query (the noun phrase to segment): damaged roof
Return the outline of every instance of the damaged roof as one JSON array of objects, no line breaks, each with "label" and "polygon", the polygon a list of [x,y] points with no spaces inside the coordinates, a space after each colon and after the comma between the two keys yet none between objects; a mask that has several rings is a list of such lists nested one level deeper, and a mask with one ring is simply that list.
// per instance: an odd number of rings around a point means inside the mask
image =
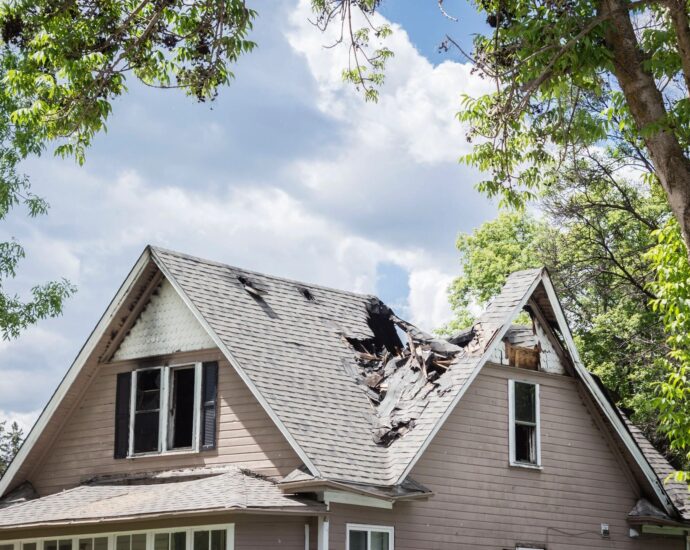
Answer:
[{"label": "damaged roof", "polygon": [[[542,270],[528,270],[511,275],[504,289],[481,317],[472,341],[463,348],[429,336],[394,316],[376,297],[315,286],[248,271],[153,247],[153,257],[164,272],[218,337],[235,367],[242,371],[313,465],[313,474],[325,478],[385,486],[399,483],[405,470],[478,365],[485,347],[534,285]],[[403,348],[397,329],[410,334],[419,344],[418,354],[429,359],[429,368],[443,371],[429,389],[426,378],[409,369],[394,369],[397,374],[388,380],[389,387],[402,393],[394,399],[389,391],[378,406],[362,380],[362,355],[368,342],[377,341],[393,358],[396,346]],[[404,437],[389,436],[389,423],[403,428],[412,417],[415,425]],[[410,362],[409,347],[398,360],[403,363]]]},{"label": "damaged roof", "polygon": [[274,481],[239,468],[228,468],[223,472],[192,479],[162,476],[88,484],[58,493],[33,500],[29,500],[3,508],[0,517],[0,530],[66,524],[115,522],[135,518],[157,518],[188,513],[223,511],[261,512],[266,511],[307,513],[325,511],[324,505],[309,499],[284,495]]}]

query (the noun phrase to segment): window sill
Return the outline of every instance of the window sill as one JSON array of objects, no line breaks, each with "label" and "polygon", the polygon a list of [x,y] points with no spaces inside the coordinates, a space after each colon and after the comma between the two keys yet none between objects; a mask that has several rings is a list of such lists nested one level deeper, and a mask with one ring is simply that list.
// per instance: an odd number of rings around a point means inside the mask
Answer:
[{"label": "window sill", "polygon": [[519,468],[524,469],[542,471],[544,466],[540,465],[531,464],[525,463],[511,462],[510,461],[509,466],[513,468]]},{"label": "window sill", "polygon": [[200,450],[188,449],[182,450],[175,450],[162,452],[140,453],[127,456],[127,459],[136,459],[158,457],[178,456],[182,455],[186,455],[199,454]]}]

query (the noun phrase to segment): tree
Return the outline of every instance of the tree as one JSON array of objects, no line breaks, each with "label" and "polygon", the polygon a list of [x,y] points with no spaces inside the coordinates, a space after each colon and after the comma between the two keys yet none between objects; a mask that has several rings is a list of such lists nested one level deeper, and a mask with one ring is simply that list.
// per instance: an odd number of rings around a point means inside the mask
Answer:
[{"label": "tree", "polygon": [[[256,14],[241,0],[202,0],[191,2],[180,0],[17,0],[0,4],[0,204],[0,220],[4,219],[12,208],[24,204],[31,216],[45,214],[48,207],[45,201],[31,193],[29,180],[18,171],[19,163],[29,155],[42,153],[50,141],[57,140],[56,153],[83,161],[86,149],[96,134],[105,128],[113,100],[126,92],[126,76],[131,75],[149,87],[180,88],[200,101],[213,99],[219,87],[228,83],[233,76],[230,68],[240,55],[253,49],[254,43],[247,38]],[[4,292],[3,283],[15,277],[18,263],[25,253],[18,241],[0,242],[0,330],[5,339],[16,337],[22,329],[42,318],[58,315],[62,310],[64,300],[74,292],[74,286],[63,280],[35,287],[28,298]]]},{"label": "tree", "polygon": [[23,432],[15,421],[12,423],[9,429],[7,427],[7,422],[0,422],[0,478],[3,476],[8,466],[18,451],[23,440]]},{"label": "tree", "polygon": [[460,254],[461,275],[454,279],[449,289],[449,298],[455,317],[441,332],[447,334],[451,334],[470,326],[476,316],[476,309],[482,308],[495,296],[499,293],[508,275],[514,271],[543,266],[547,255],[542,251],[548,232],[548,225],[528,214],[513,212],[503,212],[495,219],[483,224],[470,234],[460,234],[455,244]]},{"label": "tree", "polygon": [[690,373],[690,265],[687,261],[687,252],[678,223],[674,218],[656,232],[657,244],[647,255],[655,270],[656,276],[649,286],[656,296],[652,303],[653,308],[662,317],[667,335],[667,341],[670,351],[667,358],[657,358],[657,363],[662,367],[666,377],[659,380],[657,395],[653,405],[659,410],[660,429],[669,439],[672,450],[685,458],[686,466],[684,470],[676,473],[676,479],[690,481],[690,413],[690,384],[688,380]]},{"label": "tree", "polygon": [[[576,147],[611,144],[622,132],[635,148],[640,161],[648,165],[661,183],[687,246],[690,242],[690,159],[688,152],[690,133],[690,36],[688,0],[474,0],[475,9],[484,14],[493,32],[476,35],[473,52],[467,53],[448,35],[442,47],[455,48],[474,63],[477,71],[496,82],[496,91],[477,98],[466,98],[459,118],[470,125],[469,137],[475,141],[474,150],[465,160],[491,175],[478,186],[489,195],[500,195],[505,203],[519,207],[556,179],[561,159]],[[366,17],[380,5],[375,0],[319,0],[313,5],[324,21],[341,20],[350,25],[349,40],[358,71],[345,74],[365,89],[380,82],[382,77],[368,79],[369,73],[381,73],[380,57],[369,55],[369,32],[362,39],[352,28],[352,10],[360,10]],[[367,21],[363,28],[378,29]],[[372,71],[361,71],[362,63]]]},{"label": "tree", "polygon": [[658,431],[659,419],[652,402],[656,394],[656,383],[665,377],[665,367],[656,360],[668,349],[662,323],[649,303],[655,296],[647,286],[654,280],[654,270],[647,253],[655,247],[657,228],[662,227],[669,215],[663,191],[655,184],[650,186],[636,179],[629,180],[622,178],[621,167],[595,156],[582,159],[562,171],[560,179],[537,202],[541,215],[511,211],[501,213],[498,218],[485,223],[472,233],[458,237],[461,273],[448,290],[456,317],[443,332],[454,332],[471,324],[473,307],[482,306],[498,293],[508,274],[516,270],[545,265],[551,273],[586,367],[600,376],[620,406],[631,411],[634,419],[651,439],[679,466],[686,462],[683,453],[670,449],[667,435]]}]

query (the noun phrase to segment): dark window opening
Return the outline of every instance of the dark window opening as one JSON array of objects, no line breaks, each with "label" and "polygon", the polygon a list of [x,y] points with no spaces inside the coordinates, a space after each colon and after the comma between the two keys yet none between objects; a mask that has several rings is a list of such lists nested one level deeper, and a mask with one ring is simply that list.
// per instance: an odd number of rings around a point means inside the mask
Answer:
[{"label": "dark window opening", "polygon": [[160,393],[161,385],[161,369],[152,369],[136,372],[136,386],[133,451],[137,453],[154,452],[159,450]]},{"label": "dark window opening", "polygon": [[514,382],[513,391],[513,410],[514,424],[513,428],[514,440],[514,461],[518,463],[538,465],[537,413],[536,385],[518,382]]},{"label": "dark window opening", "polygon": [[536,445],[535,436],[536,434],[534,426],[518,425],[515,426],[515,458],[516,462],[519,462],[532,464],[536,463],[536,455],[535,451]]},{"label": "dark window opening", "polygon": [[183,369],[174,369],[171,373],[170,418],[171,449],[185,448],[191,448],[193,445],[194,423],[195,368],[185,368]]}]

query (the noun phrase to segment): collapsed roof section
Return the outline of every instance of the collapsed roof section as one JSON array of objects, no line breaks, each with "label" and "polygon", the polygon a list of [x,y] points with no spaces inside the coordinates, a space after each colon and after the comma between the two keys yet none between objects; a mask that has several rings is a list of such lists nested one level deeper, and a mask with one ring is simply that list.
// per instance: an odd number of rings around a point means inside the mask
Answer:
[{"label": "collapsed roof section", "polygon": [[[414,428],[416,420],[424,410],[433,394],[442,395],[451,389],[452,379],[447,372],[459,354],[463,353],[463,348],[427,334],[396,316],[390,308],[377,299],[372,298],[367,305],[369,320],[374,336],[366,339],[346,337],[355,352],[357,370],[353,373],[356,381],[364,390],[374,409],[371,419],[374,443],[387,446]],[[406,343],[402,343],[399,333],[404,335]]]}]

